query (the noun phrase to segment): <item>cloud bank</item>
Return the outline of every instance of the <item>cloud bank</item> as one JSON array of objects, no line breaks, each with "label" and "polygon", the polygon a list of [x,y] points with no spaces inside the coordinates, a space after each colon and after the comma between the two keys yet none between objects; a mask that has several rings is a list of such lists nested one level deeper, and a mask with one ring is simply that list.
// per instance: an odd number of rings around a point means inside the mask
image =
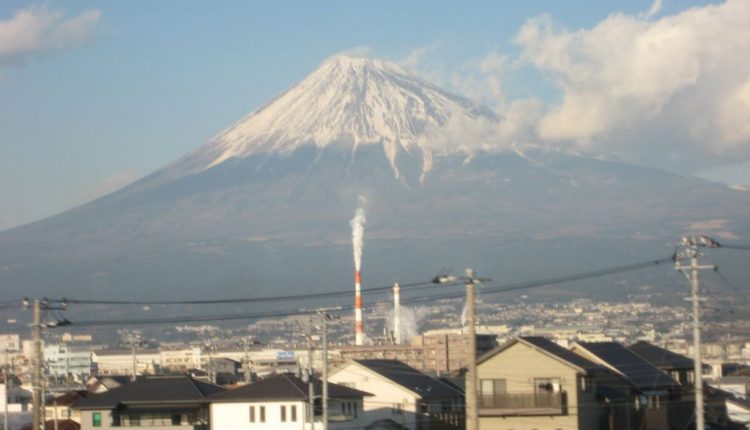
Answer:
[{"label": "cloud bank", "polygon": [[100,19],[101,13],[97,10],[86,11],[77,16],[66,18],[63,12],[48,9],[42,6],[33,6],[28,8],[17,11],[13,17],[0,21],[0,70],[6,66],[24,64],[30,56],[47,52],[64,49],[82,42],[87,39]]},{"label": "cloud bank", "polygon": [[[498,148],[507,148],[510,144],[531,142],[549,147],[591,153],[616,154],[626,160],[673,169],[700,168],[750,159],[750,54],[750,3],[746,0],[729,0],[721,4],[692,8],[673,15],[654,17],[661,12],[661,1],[655,1],[649,10],[637,15],[613,14],[590,28],[571,30],[563,28],[548,16],[535,17],[527,21],[517,33],[514,42],[519,51],[513,55],[492,51],[484,57],[464,64],[461,69],[442,76],[442,83],[450,85],[455,91],[487,102],[506,119],[498,134]],[[556,93],[510,99],[507,89],[519,84],[530,70],[551,85]],[[412,54],[406,64],[421,72]]]}]

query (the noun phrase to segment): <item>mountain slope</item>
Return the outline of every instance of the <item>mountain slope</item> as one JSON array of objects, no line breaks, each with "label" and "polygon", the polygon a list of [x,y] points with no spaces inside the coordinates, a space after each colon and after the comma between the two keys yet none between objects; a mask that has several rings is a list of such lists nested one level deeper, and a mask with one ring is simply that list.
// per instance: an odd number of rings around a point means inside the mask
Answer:
[{"label": "mountain slope", "polygon": [[696,179],[645,168],[539,149],[514,152],[485,151],[485,142],[461,141],[452,130],[485,127],[503,121],[494,113],[410,75],[398,67],[381,61],[335,57],[299,84],[183,158],[124,189],[60,215],[0,234],[0,284],[24,288],[24,294],[102,297],[248,296],[348,286],[351,276],[350,219],[361,195],[367,198],[364,264],[366,286],[428,277],[445,267],[471,266],[493,278],[502,273],[502,279],[535,279],[555,271],[604,267],[669,254],[679,235],[695,231],[723,238],[746,238],[750,233],[750,194]]}]

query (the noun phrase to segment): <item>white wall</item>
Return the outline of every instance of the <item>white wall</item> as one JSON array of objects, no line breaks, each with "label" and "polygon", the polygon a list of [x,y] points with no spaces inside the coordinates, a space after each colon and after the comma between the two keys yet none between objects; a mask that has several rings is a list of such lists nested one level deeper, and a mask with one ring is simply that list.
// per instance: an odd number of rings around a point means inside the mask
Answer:
[{"label": "white wall", "polygon": [[[211,403],[211,430],[307,430],[311,428],[307,415],[308,402],[300,401],[280,401],[278,402],[247,402],[225,403]],[[335,422],[330,421],[328,426],[330,430],[341,429],[363,428],[368,422],[364,421],[361,402],[358,402],[359,413],[357,419]],[[255,422],[250,422],[249,418],[250,414],[249,410],[251,406],[255,407]],[[286,422],[281,421],[281,405],[286,406]],[[259,407],[265,407],[265,422],[260,421]],[[296,420],[292,421],[291,406],[296,407]],[[340,410],[329,410],[329,416],[340,415]],[[315,425],[319,430],[321,423],[321,417],[316,417]],[[330,406],[338,403],[330,402]]]},{"label": "white wall", "polygon": [[[419,399],[415,394],[384,377],[354,362],[350,362],[335,371],[328,378],[330,382],[344,385],[373,394],[373,397],[364,397],[364,413],[365,423],[368,424],[380,419],[390,419],[411,429],[416,429],[416,404]],[[396,405],[400,406],[402,413],[393,413]]]}]

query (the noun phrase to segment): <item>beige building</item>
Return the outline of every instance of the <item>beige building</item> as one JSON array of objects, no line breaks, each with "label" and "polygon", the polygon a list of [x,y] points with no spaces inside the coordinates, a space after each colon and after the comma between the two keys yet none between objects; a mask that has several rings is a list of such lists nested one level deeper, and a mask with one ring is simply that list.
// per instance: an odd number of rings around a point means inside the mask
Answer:
[{"label": "beige building", "polygon": [[479,399],[478,408],[480,429],[505,430],[558,430],[578,429],[583,430],[635,428],[635,415],[631,408],[632,392],[627,384],[606,368],[577,355],[545,338],[537,337],[519,337],[482,356],[478,361]]}]

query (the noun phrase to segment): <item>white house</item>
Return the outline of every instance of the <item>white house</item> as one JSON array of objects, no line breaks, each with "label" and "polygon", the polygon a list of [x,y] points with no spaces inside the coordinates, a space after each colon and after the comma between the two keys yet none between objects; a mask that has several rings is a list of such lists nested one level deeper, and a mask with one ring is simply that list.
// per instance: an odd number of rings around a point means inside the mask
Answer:
[{"label": "white house", "polygon": [[[305,430],[311,428],[311,418],[309,412],[309,387],[307,382],[292,374],[277,374],[245,386],[215,394],[209,398],[211,423],[211,430]],[[328,387],[329,430],[365,428],[367,418],[363,415],[363,397],[371,395],[365,392],[339,385],[330,383]],[[320,429],[322,414],[320,396],[322,384],[319,380],[312,378],[315,403],[314,418],[315,426]]]},{"label": "white house", "polygon": [[385,427],[402,426],[412,430],[433,428],[463,428],[465,419],[463,412],[464,393],[458,388],[431,376],[425,374],[397,360],[352,360],[332,372],[329,381],[374,394],[364,400],[364,409],[370,423],[376,423],[376,428]]}]

